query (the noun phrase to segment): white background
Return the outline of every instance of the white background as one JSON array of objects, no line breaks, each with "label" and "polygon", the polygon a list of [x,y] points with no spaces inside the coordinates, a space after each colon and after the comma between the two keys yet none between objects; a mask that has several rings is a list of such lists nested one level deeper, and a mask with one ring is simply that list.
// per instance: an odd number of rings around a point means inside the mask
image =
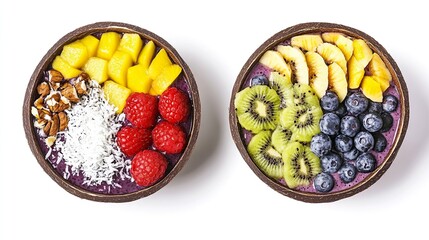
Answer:
[{"label": "white background", "polygon": [[[371,239],[397,237],[411,239],[420,239],[427,235],[427,216],[429,212],[429,152],[427,115],[429,110],[428,37],[427,25],[429,18],[422,1],[405,1],[395,4],[384,1],[267,1],[234,3],[230,1],[226,4],[219,1],[125,1],[49,1],[15,1],[0,2],[0,68],[1,78],[0,109],[1,149],[0,186],[0,239],[222,239],[236,237],[240,239],[302,239],[354,239],[367,238]],[[411,118],[406,138],[393,165],[380,180],[368,189],[350,198],[327,204],[310,204],[293,200],[274,191],[256,177],[241,157],[232,140],[229,129],[228,114],[230,94],[235,79],[246,60],[261,43],[277,32],[295,24],[310,21],[321,21],[339,23],[362,30],[378,40],[390,53],[400,67],[409,88]],[[202,103],[202,123],[199,138],[192,156],[184,168],[170,184],[151,196],[129,203],[102,203],[83,200],[66,192],[46,175],[28,148],[22,124],[22,105],[27,84],[35,67],[50,47],[64,35],[78,27],[99,21],[120,21],[140,26],[156,33],[171,43],[191,68],[198,84]]]}]

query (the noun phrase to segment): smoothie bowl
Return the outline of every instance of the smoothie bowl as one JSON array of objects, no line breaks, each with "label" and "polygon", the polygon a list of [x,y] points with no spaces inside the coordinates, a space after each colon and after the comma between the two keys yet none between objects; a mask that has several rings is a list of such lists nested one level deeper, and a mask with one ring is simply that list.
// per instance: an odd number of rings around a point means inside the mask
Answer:
[{"label": "smoothie bowl", "polygon": [[259,47],[251,56],[242,69],[233,87],[230,105],[230,129],[236,145],[245,161],[258,177],[273,189],[289,197],[306,202],[330,202],[351,196],[367,188],[377,181],[391,165],[400,147],[406,132],[409,118],[409,104],[407,87],[399,69],[394,60],[378,42],[368,35],[358,30],[342,25],[327,23],[304,23],[286,29],[274,35]]},{"label": "smoothie bowl", "polygon": [[200,120],[200,103],[197,86],[191,71],[175,49],[162,38],[147,30],[128,24],[112,22],[100,22],[78,28],[64,36],[50,49],[37,66],[28,84],[23,107],[23,119],[26,136],[30,147],[37,160],[47,174],[64,189],[79,197],[95,201],[112,202],[121,202],[132,201],[152,194],[167,184],[182,168],[190,156],[198,135]]}]

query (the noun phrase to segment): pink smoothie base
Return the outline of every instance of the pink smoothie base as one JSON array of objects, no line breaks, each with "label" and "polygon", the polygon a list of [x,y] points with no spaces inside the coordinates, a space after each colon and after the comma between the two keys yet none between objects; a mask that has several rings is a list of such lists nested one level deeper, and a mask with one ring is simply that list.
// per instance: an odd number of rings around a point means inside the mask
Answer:
[{"label": "pink smoothie base", "polygon": [[[396,134],[399,122],[401,115],[401,106],[398,105],[398,107],[395,112],[390,113],[393,118],[393,124],[391,128],[388,132],[383,133],[388,143],[384,151],[379,153],[374,151],[370,151],[376,159],[378,167],[385,161],[386,157],[392,149],[392,147]],[[349,183],[343,183],[339,177],[339,173],[335,173],[331,175],[335,178],[335,184],[334,188],[329,193],[342,191],[352,187],[358,184],[367,178],[367,177],[373,173],[357,173],[355,180]],[[250,86],[250,80],[255,76],[263,74],[268,78],[272,70],[260,64],[256,64],[248,76],[248,77],[242,88]],[[313,184],[308,185],[310,186],[298,187],[294,189],[302,192],[315,193],[319,193],[314,189]],[[245,141],[245,145],[247,146],[253,136],[249,131],[242,129],[242,136]],[[399,94],[395,86],[391,85],[385,92],[384,95],[390,94],[393,95],[399,99]],[[286,186],[286,184],[283,179],[278,182]],[[350,163],[354,164],[354,161],[350,161]]]}]

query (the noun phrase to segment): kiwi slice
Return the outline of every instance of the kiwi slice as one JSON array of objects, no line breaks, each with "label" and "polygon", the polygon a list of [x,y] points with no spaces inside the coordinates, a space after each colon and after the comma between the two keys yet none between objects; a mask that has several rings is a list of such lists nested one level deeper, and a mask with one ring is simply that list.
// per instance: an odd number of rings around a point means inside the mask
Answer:
[{"label": "kiwi slice", "polygon": [[277,180],[283,177],[283,166],[282,155],[272,146],[271,142],[271,138],[272,132],[267,130],[260,132],[254,136],[252,138],[248,145],[247,149],[249,154],[253,161],[258,167],[262,171],[268,176],[272,178]]},{"label": "kiwi slice", "polygon": [[287,106],[293,106],[291,105],[298,106],[309,106],[320,107],[319,100],[319,99],[314,91],[309,85],[304,84],[294,83],[292,88],[288,91],[285,92],[285,97]]},{"label": "kiwi slice", "polygon": [[271,130],[275,129],[278,123],[280,99],[276,92],[276,91],[265,85],[255,85],[257,86],[248,87],[237,93],[234,102],[239,123],[244,128],[254,133],[257,133],[263,130]]},{"label": "kiwi slice", "polygon": [[290,78],[277,72],[273,71],[270,75],[269,80],[269,86],[276,91],[280,98],[280,109],[286,108],[287,107],[287,103],[286,98],[289,94],[286,92],[291,90],[292,86],[292,82],[291,82]]},{"label": "kiwi slice", "polygon": [[290,129],[282,127],[281,125],[278,125],[276,129],[273,131],[271,140],[274,147],[278,152],[282,153],[287,144],[292,140],[292,132]]},{"label": "kiwi slice", "polygon": [[292,142],[287,145],[282,154],[282,158],[284,165],[284,179],[289,188],[295,188],[299,186],[308,186],[313,178],[322,171],[319,158],[311,151],[309,147],[305,146],[298,142]]},{"label": "kiwi slice", "polygon": [[289,107],[282,111],[280,117],[280,122],[283,128],[288,128],[294,133],[294,139],[298,141],[307,142],[311,141],[312,137],[320,132],[319,122],[323,114],[323,113],[320,107],[311,107],[300,105],[299,106]]}]

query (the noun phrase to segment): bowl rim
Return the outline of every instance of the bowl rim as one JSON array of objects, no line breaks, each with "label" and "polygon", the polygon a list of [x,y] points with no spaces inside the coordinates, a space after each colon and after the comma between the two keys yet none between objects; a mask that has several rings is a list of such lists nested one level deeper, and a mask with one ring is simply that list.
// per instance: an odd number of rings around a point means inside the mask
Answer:
[{"label": "bowl rim", "polygon": [[[44,171],[59,185],[68,192],[74,195],[84,199],[101,202],[127,202],[136,200],[150,195],[159,190],[172,180],[183,167],[189,158],[195,145],[197,139],[200,126],[201,116],[201,107],[197,85],[194,77],[189,67],[172,45],[159,36],[148,30],[131,24],[119,22],[96,22],[78,28],[66,34],[53,45],[39,62],[31,77],[26,90],[22,111],[23,111],[23,125],[28,143],[33,154]],[[48,69],[56,56],[60,54],[63,46],[89,34],[106,32],[108,31],[115,31],[121,33],[136,33],[140,35],[143,40],[152,40],[157,47],[164,48],[173,62],[180,65],[183,69],[182,73],[186,78],[193,104],[192,126],[190,130],[189,138],[185,149],[175,165],[168,174],[155,184],[151,186],[138,191],[124,194],[103,194],[90,191],[73,184],[62,177],[44,157],[44,155],[39,145],[32,118],[31,111],[31,107],[37,96],[37,91],[35,91],[43,76],[43,72]]]},{"label": "bowl rim", "polygon": [[[324,22],[307,22],[292,26],[280,31],[272,36],[256,49],[243,66],[234,84],[231,95],[229,110],[229,117],[230,131],[233,139],[242,157],[255,174],[265,183],[277,192],[289,197],[300,201],[312,203],[331,202],[352,196],[366,189],[376,182],[387,170],[391,165],[396,156],[403,141],[408,127],[409,117],[409,101],[408,90],[402,74],[398,66],[394,60],[384,47],[373,38],[367,34],[354,28],[339,24]],[[401,115],[394,141],[390,150],[382,164],[378,166],[374,172],[370,173],[364,180],[352,187],[337,192],[329,193],[315,193],[303,192],[289,188],[273,180],[265,175],[256,165],[252,160],[247,152],[244,142],[240,132],[241,128],[238,123],[235,111],[234,102],[235,95],[246,80],[248,74],[257,63],[264,52],[271,49],[282,42],[289,39],[294,36],[303,34],[329,32],[339,32],[355,38],[359,38],[364,40],[374,52],[378,53],[385,63],[392,75],[394,84],[397,88],[400,97],[399,101],[401,106]]]}]

